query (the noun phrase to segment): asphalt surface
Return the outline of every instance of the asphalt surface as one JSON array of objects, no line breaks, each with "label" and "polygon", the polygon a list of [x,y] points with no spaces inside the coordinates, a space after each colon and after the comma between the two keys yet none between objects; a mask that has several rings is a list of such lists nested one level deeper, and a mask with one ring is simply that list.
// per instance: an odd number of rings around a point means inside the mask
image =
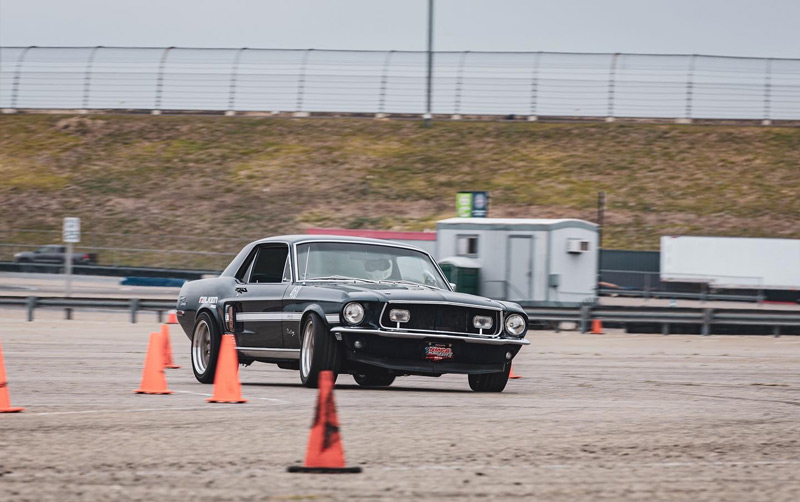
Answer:
[{"label": "asphalt surface", "polygon": [[261,363],[239,371],[247,404],[206,404],[212,388],[195,382],[188,361],[189,342],[176,325],[170,331],[178,369],[166,371],[172,396],[137,395],[149,332],[159,328],[153,320],[131,325],[124,314],[78,312],[74,321],[64,321],[60,312],[43,312],[30,324],[12,310],[0,310],[2,342],[12,404],[28,408],[20,414],[0,414],[0,499],[5,501],[134,500],[537,500],[797,501],[800,491],[800,337],[605,335],[535,332],[513,366],[522,379],[511,381],[503,394],[471,393],[464,376],[447,375],[440,378],[404,377],[386,390],[359,389],[348,375],[340,376],[335,393],[348,465],[364,467],[364,473],[352,475],[289,474],[285,467],[303,462],[317,392],[300,387],[297,373]]}]

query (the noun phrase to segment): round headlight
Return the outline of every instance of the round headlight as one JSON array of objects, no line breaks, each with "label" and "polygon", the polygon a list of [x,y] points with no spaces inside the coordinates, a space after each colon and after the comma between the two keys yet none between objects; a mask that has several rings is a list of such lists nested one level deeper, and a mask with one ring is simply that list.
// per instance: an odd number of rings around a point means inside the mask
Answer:
[{"label": "round headlight", "polygon": [[360,303],[354,302],[346,304],[343,311],[343,315],[346,322],[352,325],[359,324],[364,318],[364,307]]},{"label": "round headlight", "polygon": [[517,314],[512,314],[506,318],[505,323],[505,327],[507,332],[515,336],[520,336],[524,332],[526,327],[525,319],[521,315]]}]

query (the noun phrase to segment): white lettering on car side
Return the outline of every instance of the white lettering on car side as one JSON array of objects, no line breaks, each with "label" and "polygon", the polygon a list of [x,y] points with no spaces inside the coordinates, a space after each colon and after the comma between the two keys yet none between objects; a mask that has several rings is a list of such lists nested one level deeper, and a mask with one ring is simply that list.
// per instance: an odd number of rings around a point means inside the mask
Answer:
[{"label": "white lettering on car side", "polygon": [[215,305],[218,301],[218,297],[214,296],[210,297],[200,296],[198,302],[201,304],[210,304]]},{"label": "white lettering on car side", "polygon": [[289,296],[290,299],[295,299],[299,293],[301,286],[297,285],[299,286],[295,286],[290,293]]}]

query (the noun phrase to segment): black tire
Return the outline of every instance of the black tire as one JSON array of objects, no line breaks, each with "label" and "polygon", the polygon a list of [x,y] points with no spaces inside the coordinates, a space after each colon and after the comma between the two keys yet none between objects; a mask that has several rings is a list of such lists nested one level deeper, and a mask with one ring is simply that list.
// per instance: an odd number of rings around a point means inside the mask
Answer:
[{"label": "black tire", "polygon": [[468,375],[469,385],[472,390],[478,392],[502,392],[507,384],[510,374],[511,364],[507,363],[504,371],[495,373],[483,374],[472,374]]},{"label": "black tire", "polygon": [[353,374],[353,378],[359,386],[366,387],[386,387],[391,385],[394,381],[396,377],[395,375],[385,372],[371,372],[367,373],[357,373]]},{"label": "black tire", "polygon": [[193,330],[190,352],[193,372],[196,379],[201,383],[210,384],[214,382],[215,375],[221,340],[221,335],[220,330],[217,324],[210,314],[203,312],[197,318]]},{"label": "black tire", "polygon": [[341,364],[341,348],[327,328],[326,324],[317,314],[312,312],[306,316],[303,322],[300,361],[300,376],[302,385],[311,388],[317,388],[320,371],[332,371],[335,383]]}]

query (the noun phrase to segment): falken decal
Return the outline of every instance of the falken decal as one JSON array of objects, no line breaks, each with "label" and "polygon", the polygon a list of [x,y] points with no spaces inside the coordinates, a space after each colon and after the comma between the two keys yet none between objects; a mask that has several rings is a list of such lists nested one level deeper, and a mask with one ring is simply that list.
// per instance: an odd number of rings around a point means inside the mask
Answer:
[{"label": "falken decal", "polygon": [[295,299],[299,293],[301,286],[297,285],[299,286],[295,286],[290,293],[289,296],[290,299]]},{"label": "falken decal", "polygon": [[214,296],[210,297],[207,297],[203,296],[199,298],[199,303],[202,304],[210,304],[215,305],[218,301],[218,297]]}]

